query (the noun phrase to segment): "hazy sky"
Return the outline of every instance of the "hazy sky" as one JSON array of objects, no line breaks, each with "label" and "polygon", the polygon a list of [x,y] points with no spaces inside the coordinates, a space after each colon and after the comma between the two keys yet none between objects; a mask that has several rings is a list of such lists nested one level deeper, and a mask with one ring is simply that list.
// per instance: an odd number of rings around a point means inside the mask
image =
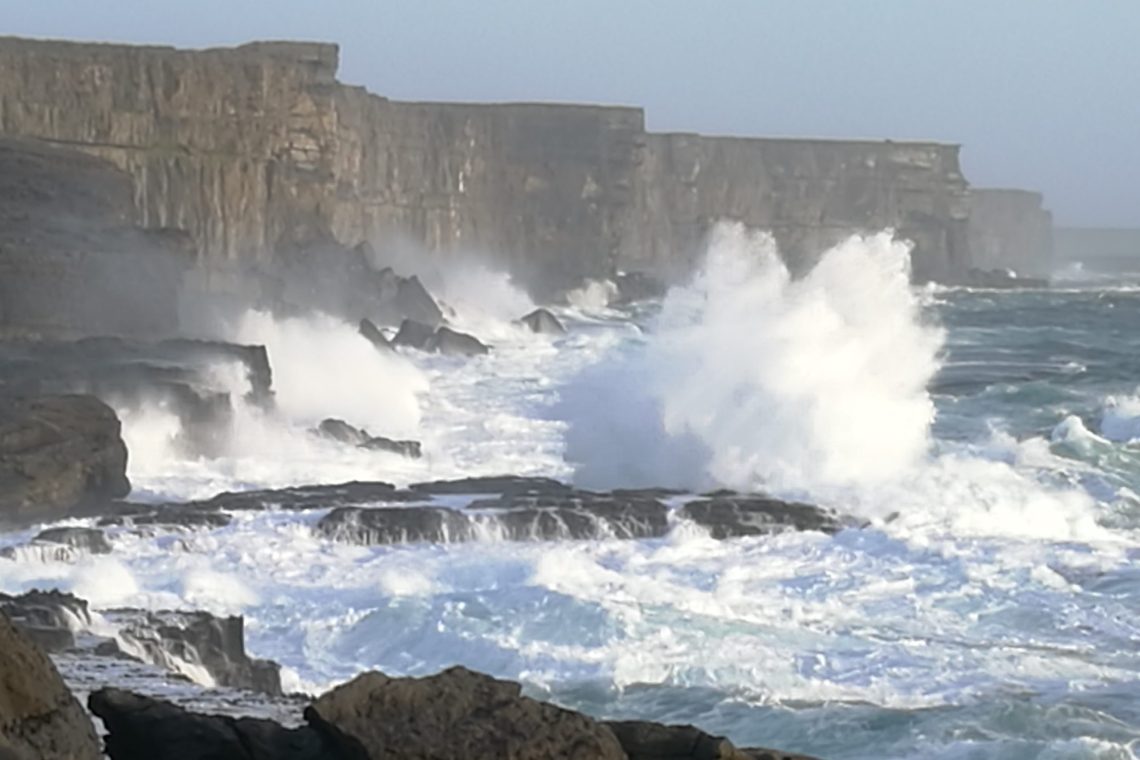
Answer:
[{"label": "hazy sky", "polygon": [[1060,224],[1140,226],[1140,0],[689,0],[233,0],[32,0],[0,0],[0,34],[198,46],[229,45],[253,39],[321,39],[341,44],[341,79],[397,99],[580,101],[644,105],[649,129],[747,135],[851,136],[932,139],[962,143],[965,174],[976,185],[1042,189]]}]

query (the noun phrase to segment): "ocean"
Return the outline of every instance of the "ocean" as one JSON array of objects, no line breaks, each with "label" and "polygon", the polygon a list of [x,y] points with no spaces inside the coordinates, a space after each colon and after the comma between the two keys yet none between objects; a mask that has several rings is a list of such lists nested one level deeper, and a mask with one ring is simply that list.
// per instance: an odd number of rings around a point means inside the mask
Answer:
[{"label": "ocean", "polygon": [[[329,542],[311,529],[325,512],[238,512],[229,526],[181,532],[111,529],[113,553],[61,562],[25,554],[0,562],[0,591],[56,586],[88,599],[94,607],[185,608],[244,615],[250,653],[281,662],[288,689],[318,692],[367,668],[417,676],[458,664],[523,682],[528,693],[598,716],[692,723],[744,746],[760,744],[829,758],[1135,758],[1140,750],[1140,278],[1071,276],[1047,290],[995,291],[910,286],[908,246],[886,233],[852,238],[827,252],[801,280],[789,278],[768,235],[725,224],[714,231],[701,271],[659,302],[613,306],[606,283],[592,283],[555,310],[569,330],[564,336],[534,335],[512,321],[534,307],[501,273],[472,264],[434,284],[454,323],[492,345],[492,353],[474,359],[376,351],[352,326],[322,315],[287,319],[251,311],[226,326],[221,338],[267,346],[274,373],[275,411],[239,405],[222,455],[203,459],[181,450],[177,417],[157,405],[121,409],[135,500],[184,500],[234,490],[361,479],[397,483],[493,474],[550,476],[589,489],[660,486],[697,494],[722,487],[807,501],[847,514],[849,527],[833,535],[805,532],[717,541],[679,518],[663,539],[425,544],[373,547]],[[339,417],[379,435],[423,441],[422,460],[344,447],[308,432],[324,417]],[[235,367],[218,366],[218,380],[241,395],[243,379]],[[28,531],[0,537],[3,545],[25,541]]]}]

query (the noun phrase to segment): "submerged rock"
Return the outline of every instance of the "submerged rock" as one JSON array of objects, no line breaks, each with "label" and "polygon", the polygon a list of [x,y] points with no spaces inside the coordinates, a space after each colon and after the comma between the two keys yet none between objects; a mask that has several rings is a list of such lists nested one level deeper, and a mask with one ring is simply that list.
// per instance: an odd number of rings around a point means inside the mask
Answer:
[{"label": "submerged rock", "polygon": [[23,760],[99,760],[102,755],[91,720],[69,691],[47,655],[40,649],[4,615],[0,612],[0,755]]},{"label": "submerged rock", "polygon": [[383,451],[396,454],[408,458],[420,458],[422,454],[422,446],[419,441],[411,440],[396,440],[381,436],[371,436],[363,443],[358,445],[362,448],[377,451]]},{"label": "submerged rock", "polygon": [[120,434],[120,423],[113,410],[93,396],[65,395],[31,398],[0,398],[0,523],[22,523],[58,519],[79,508],[108,499],[120,498],[129,492],[130,486],[126,476],[127,451]]},{"label": "submerged rock", "polygon": [[318,533],[333,540],[366,545],[379,545],[427,542],[459,542],[471,540],[474,536],[474,524],[468,516],[456,510],[440,507],[391,507],[371,508],[343,507],[335,509],[319,521],[316,527]]},{"label": "submerged rock", "polygon": [[327,735],[342,737],[342,752],[364,758],[406,758],[410,760],[554,760],[625,760],[626,756],[610,729],[582,714],[522,696],[520,684],[499,680],[458,666],[433,676],[422,678],[391,678],[379,672],[365,673],[325,694],[304,712],[307,721]]},{"label": "submerged rock", "polygon": [[563,334],[567,331],[564,326],[556,316],[548,310],[544,308],[538,308],[521,318],[520,322],[527,327],[533,332],[540,334],[557,335]]}]

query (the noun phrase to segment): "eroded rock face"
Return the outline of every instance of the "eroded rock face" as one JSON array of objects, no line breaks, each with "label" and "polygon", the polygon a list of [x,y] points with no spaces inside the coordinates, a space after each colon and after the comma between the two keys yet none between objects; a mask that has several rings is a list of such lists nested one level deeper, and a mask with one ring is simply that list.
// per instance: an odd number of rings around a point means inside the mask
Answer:
[{"label": "eroded rock face", "polygon": [[364,674],[320,697],[305,713],[307,721],[323,733],[341,737],[346,753],[363,751],[360,757],[417,760],[500,760],[507,757],[516,760],[624,760],[626,756],[610,729],[580,714],[521,696],[520,685],[457,667],[427,678],[391,678],[376,672]]},{"label": "eroded rock face", "polygon": [[112,409],[92,396],[69,395],[31,398],[0,398],[0,523],[20,523],[59,518],[84,505],[125,496],[131,488],[126,476],[127,449],[120,435],[120,423]]},{"label": "eroded rock face", "polygon": [[16,628],[4,614],[0,612],[0,749],[6,744],[11,756],[31,760],[99,760],[101,753],[91,720],[68,690],[48,657]]}]

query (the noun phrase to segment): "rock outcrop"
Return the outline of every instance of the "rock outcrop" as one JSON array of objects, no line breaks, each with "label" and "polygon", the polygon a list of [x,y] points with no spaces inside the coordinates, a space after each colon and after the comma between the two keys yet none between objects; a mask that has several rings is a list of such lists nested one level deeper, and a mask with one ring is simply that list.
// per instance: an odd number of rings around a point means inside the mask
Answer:
[{"label": "rock outcrop", "polygon": [[0,756],[14,760],[98,760],[102,756],[91,720],[68,690],[48,657],[10,622],[4,614],[0,612]]},{"label": "rock outcrop", "polygon": [[519,322],[536,334],[557,335],[564,334],[566,330],[562,323],[555,315],[545,308],[539,308],[522,317]]},{"label": "rock outcrop", "polygon": [[324,733],[341,737],[347,754],[354,750],[362,751],[361,757],[418,760],[450,758],[469,760],[545,760],[556,758],[571,760],[625,760],[625,753],[609,729],[581,714],[522,696],[520,685],[458,667],[424,678],[392,678],[376,672],[364,674],[320,697],[305,713],[306,719]]},{"label": "rock outcrop", "polygon": [[[32,137],[74,147],[109,161],[133,178],[133,221],[144,228],[186,230],[201,251],[201,287],[213,294],[239,291],[250,266],[270,274],[352,250],[359,260],[388,261],[406,243],[430,252],[494,251],[503,267],[541,296],[627,269],[677,277],[692,265],[702,236],[719,217],[773,229],[795,269],[804,270],[821,247],[852,231],[892,227],[916,242],[915,273],[920,278],[941,278],[968,262],[966,223],[969,209],[956,146],[928,143],[745,139],[646,133],[641,109],[579,105],[410,103],[392,101],[337,82],[338,47],[328,44],[273,42],[197,51],[2,38],[0,53],[0,136]],[[282,276],[280,298],[300,290],[335,292],[314,279]],[[435,325],[435,320],[407,309],[401,315]],[[362,280],[382,284],[374,265]],[[317,267],[316,272],[347,271],[344,267]],[[375,316],[359,310],[350,319]]]},{"label": "rock outcrop", "polygon": [[113,410],[93,396],[66,395],[60,396],[0,398],[0,523],[19,524],[60,518],[74,510],[101,501],[123,497],[131,490],[126,475],[127,449],[120,435],[120,423]]}]

